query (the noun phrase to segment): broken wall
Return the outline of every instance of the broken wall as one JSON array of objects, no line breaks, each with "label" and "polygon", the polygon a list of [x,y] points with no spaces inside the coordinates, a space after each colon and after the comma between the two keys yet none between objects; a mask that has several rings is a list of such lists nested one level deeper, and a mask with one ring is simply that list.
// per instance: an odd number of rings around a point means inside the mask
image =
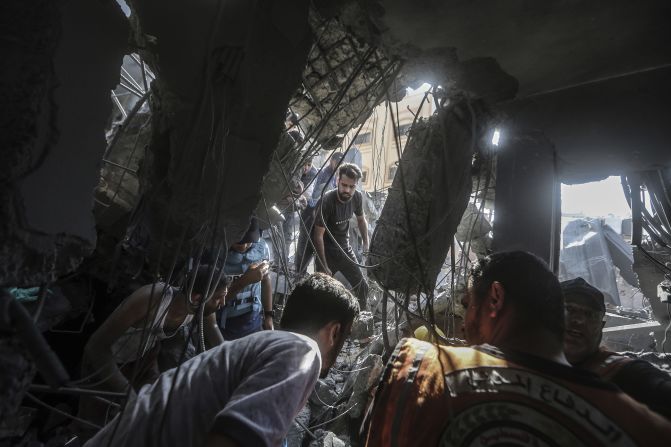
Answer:
[{"label": "broken wall", "polygon": [[131,2],[135,39],[140,47],[140,52],[157,76],[152,85],[152,135],[140,181],[142,198],[129,224],[132,230],[148,237],[143,248],[150,255],[153,262],[167,272],[176,256],[196,255],[206,247],[225,246],[238,239],[247,228],[250,215],[259,202],[262,182],[267,172],[282,129],[287,103],[297,87],[313,37],[307,22],[309,2],[238,1],[135,0]]},{"label": "broken wall", "polygon": [[106,143],[104,129],[111,110],[110,90],[117,84],[121,62],[127,44],[128,24],[116,2],[22,0],[2,2],[0,16],[4,67],[0,75],[1,114],[0,123],[3,150],[0,154],[0,230],[0,285],[32,285],[47,282],[76,268],[82,258],[93,250],[96,242],[95,225],[93,217],[93,191],[98,182],[100,162]]}]

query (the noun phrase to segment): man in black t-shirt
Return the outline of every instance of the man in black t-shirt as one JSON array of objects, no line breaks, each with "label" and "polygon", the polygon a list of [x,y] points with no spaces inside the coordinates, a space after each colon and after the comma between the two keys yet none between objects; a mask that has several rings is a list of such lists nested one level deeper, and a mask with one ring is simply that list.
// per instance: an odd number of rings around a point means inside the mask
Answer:
[{"label": "man in black t-shirt", "polygon": [[356,258],[349,242],[349,222],[353,212],[356,216],[358,226],[363,242],[363,250],[368,251],[368,238],[367,223],[363,211],[363,200],[361,192],[357,191],[357,186],[362,175],[360,169],[355,164],[345,163],[338,169],[337,188],[324,194],[316,208],[316,217],[313,238],[318,257],[317,269],[331,276],[339,270],[351,285],[362,310],[366,309],[368,286],[359,267],[356,263]]}]

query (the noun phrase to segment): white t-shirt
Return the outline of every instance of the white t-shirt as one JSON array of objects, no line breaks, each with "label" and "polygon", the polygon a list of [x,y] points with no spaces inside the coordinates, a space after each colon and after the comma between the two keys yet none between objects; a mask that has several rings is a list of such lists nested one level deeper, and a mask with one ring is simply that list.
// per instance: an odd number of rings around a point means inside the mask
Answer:
[{"label": "white t-shirt", "polygon": [[[302,409],[318,378],[321,367],[321,357],[316,343],[308,337],[284,331],[261,331],[237,340],[227,342],[193,358],[179,367],[163,373],[156,382],[141,389],[136,400],[129,402],[120,422],[118,416],[86,443],[85,447],[102,446],[162,446],[202,446],[210,432],[226,435],[242,446],[276,446],[281,444],[296,414]],[[111,443],[109,439],[117,424],[116,432]],[[175,383],[169,400],[168,396],[174,379]]]}]

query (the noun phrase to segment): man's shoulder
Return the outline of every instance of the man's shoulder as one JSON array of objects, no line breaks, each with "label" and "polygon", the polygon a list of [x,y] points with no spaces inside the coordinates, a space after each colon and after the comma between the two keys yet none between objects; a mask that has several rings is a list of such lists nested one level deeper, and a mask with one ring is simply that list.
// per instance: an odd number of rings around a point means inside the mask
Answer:
[{"label": "man's shoulder", "polygon": [[288,368],[292,368],[300,366],[305,369],[319,371],[321,363],[321,357],[318,345],[314,340],[306,336],[287,331],[280,330],[260,331],[238,340],[240,341],[244,340],[249,349],[257,353],[265,353],[270,357],[281,363],[286,363]]},{"label": "man's shoulder", "polygon": [[318,346],[314,340],[309,337],[299,334],[282,330],[275,330],[273,331],[261,331],[251,334],[244,338],[249,340],[249,344],[260,345],[275,345],[279,348],[283,349],[292,347],[307,350],[312,350],[319,351]]},{"label": "man's shoulder", "polygon": [[363,204],[363,193],[359,190],[357,189],[354,194],[354,198],[356,201],[358,206]]}]

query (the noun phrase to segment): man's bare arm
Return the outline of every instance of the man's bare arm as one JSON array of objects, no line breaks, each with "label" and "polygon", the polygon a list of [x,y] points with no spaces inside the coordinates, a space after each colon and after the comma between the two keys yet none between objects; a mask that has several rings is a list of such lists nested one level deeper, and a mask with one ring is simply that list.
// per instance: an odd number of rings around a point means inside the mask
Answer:
[{"label": "man's bare arm", "polygon": [[207,349],[213,348],[223,343],[224,341],[222,334],[218,327],[216,319],[215,313],[211,313],[210,315],[204,316],[203,328],[204,330],[205,342]]},{"label": "man's bare arm", "polygon": [[313,242],[315,246],[320,263],[321,262],[324,272],[329,275],[333,275],[330,270],[326,261],[324,245],[324,239],[325,227],[315,224],[313,232]]},{"label": "man's bare arm", "polygon": [[360,215],[362,216],[357,216],[357,222],[358,226],[363,242],[363,251],[368,251],[369,247],[368,228],[368,224],[364,214]]},{"label": "man's bare arm", "polygon": [[158,303],[165,285],[160,283],[154,286],[154,298],[151,310],[149,299],[151,295],[152,285],[146,285],[137,290],[122,302],[89,339],[84,351],[83,362],[83,371],[85,375],[96,373],[95,377],[105,380],[98,386],[106,390],[124,392],[127,388],[129,383],[117,366],[112,349],[113,344],[125,333],[127,329],[139,322],[148,324],[153,312],[152,311]]}]

